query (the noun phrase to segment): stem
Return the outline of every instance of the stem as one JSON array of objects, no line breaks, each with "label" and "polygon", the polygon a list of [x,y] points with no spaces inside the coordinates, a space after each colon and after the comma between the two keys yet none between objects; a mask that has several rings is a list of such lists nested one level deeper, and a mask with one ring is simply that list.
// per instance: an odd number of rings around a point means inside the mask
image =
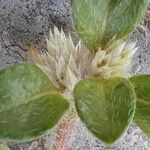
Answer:
[{"label": "stem", "polygon": [[69,111],[69,114],[68,112],[62,121],[61,121],[57,128],[55,139],[54,141],[56,142],[52,145],[52,150],[66,150],[68,139],[69,141],[69,137],[73,129],[76,118],[76,115],[74,110],[73,109]]}]

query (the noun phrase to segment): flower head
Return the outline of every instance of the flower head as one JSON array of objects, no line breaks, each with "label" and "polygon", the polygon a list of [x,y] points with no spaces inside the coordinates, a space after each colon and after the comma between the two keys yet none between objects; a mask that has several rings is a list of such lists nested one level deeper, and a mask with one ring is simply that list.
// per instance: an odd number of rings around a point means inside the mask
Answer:
[{"label": "flower head", "polygon": [[137,48],[135,48],[135,43],[128,44],[122,40],[118,40],[116,41],[114,37],[107,45],[104,49],[99,48],[99,50],[94,54],[89,51],[81,42],[80,40],[76,47],[70,35],[66,36],[63,30],[59,31],[55,26],[54,28],[54,32],[50,31],[49,37],[47,39],[47,47],[48,47],[47,51],[41,54],[37,53],[34,49],[30,50],[30,55],[33,61],[45,71],[49,77],[51,81],[55,86],[57,88],[63,91],[67,91],[72,92],[76,83],[83,78],[91,76],[100,76],[103,78],[108,78],[111,76],[125,76],[128,69],[131,63],[132,58]]}]

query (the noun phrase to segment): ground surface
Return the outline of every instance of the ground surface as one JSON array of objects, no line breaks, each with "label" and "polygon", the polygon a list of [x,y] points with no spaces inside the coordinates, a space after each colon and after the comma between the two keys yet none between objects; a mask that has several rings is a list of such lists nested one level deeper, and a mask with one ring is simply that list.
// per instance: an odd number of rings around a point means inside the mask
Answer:
[{"label": "ground surface", "polygon": [[[45,42],[44,35],[48,35],[48,30],[54,26],[61,27],[67,32],[69,31],[73,33],[72,28],[70,17],[70,9],[69,4],[67,0],[0,0],[0,68],[2,68],[15,63],[21,62],[26,60],[25,52],[27,49],[27,45],[31,42],[35,42],[40,50],[45,50]],[[106,146],[101,143],[94,138],[86,129],[79,120],[77,120],[71,134],[65,150],[107,150],[111,149],[116,150],[150,150],[150,139],[147,138],[137,126],[133,124],[128,131],[126,136],[120,141],[111,147]],[[129,41],[136,41],[139,49],[135,56],[134,62],[131,71],[132,74],[142,73],[146,73],[150,72],[150,38],[146,38],[144,30],[140,28],[136,31],[130,36]],[[53,132],[37,140],[28,143],[20,144],[13,143],[9,143],[9,147],[13,150],[51,150],[51,146],[53,141],[53,136],[56,132],[54,130]],[[142,25],[147,26],[143,22]],[[150,27],[148,27],[149,32],[150,31]]]}]

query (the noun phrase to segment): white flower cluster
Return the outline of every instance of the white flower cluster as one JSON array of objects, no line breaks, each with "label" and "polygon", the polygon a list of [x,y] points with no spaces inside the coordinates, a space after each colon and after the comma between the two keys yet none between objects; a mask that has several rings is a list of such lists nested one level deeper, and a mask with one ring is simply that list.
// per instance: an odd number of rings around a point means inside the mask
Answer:
[{"label": "white flower cluster", "polygon": [[[76,83],[83,78],[91,76],[100,76],[104,78],[108,78],[111,76],[125,76],[125,75],[131,64],[130,64],[133,56],[137,48],[135,48],[135,43],[129,44],[125,44],[127,43],[122,40],[120,40],[116,41],[114,37],[102,51],[101,47],[96,53],[97,54],[93,54],[80,42],[75,46],[70,35],[66,36],[63,30],[59,31],[55,26],[54,31],[55,32],[50,31],[49,38],[47,38],[47,44],[48,48],[47,52],[46,52],[42,54],[38,54],[36,51],[36,55],[40,61],[37,61],[37,59],[33,58],[33,61],[38,65],[46,72],[49,77],[51,81],[55,86],[57,88],[61,90],[66,91],[67,89],[71,94],[73,90]],[[43,62],[41,63],[38,62]]]},{"label": "white flower cluster", "polygon": [[137,49],[138,48],[134,46],[137,45],[134,43],[128,44],[123,40],[117,40],[116,42],[114,37],[107,45],[104,50],[100,48],[96,53],[95,56],[92,61],[91,64],[90,70],[90,74],[95,75],[101,76],[104,78],[108,78],[111,76],[119,76],[126,77],[126,74],[131,65],[132,58]]}]

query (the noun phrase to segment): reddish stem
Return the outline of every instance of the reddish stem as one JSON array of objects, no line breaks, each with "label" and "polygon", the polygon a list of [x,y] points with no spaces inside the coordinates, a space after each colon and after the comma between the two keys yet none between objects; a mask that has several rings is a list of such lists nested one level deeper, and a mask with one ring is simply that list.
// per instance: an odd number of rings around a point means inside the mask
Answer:
[{"label": "reddish stem", "polygon": [[69,139],[69,137],[74,126],[75,119],[75,115],[74,112],[71,112],[67,114],[66,117],[62,120],[57,128],[56,134],[55,141],[54,145],[52,146],[52,150],[66,150],[67,148],[66,149],[67,145],[66,147],[67,142]]}]

